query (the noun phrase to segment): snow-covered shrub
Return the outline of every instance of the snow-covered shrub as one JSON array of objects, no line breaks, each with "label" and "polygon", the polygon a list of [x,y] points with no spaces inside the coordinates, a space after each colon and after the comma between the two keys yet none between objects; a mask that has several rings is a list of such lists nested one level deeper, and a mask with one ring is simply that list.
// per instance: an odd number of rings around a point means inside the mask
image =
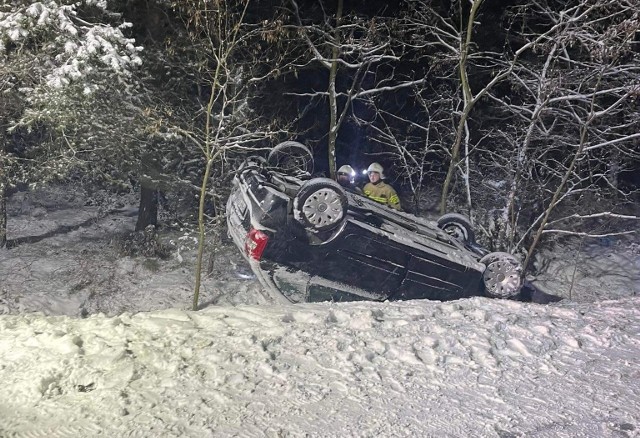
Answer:
[{"label": "snow-covered shrub", "polygon": [[[141,64],[140,49],[125,33],[130,24],[122,21],[118,15],[108,11],[104,1],[90,0],[76,1],[51,0],[42,2],[14,1],[0,5],[0,75],[3,79],[0,89],[0,136],[11,136],[9,144],[1,158],[9,173],[9,179],[37,181],[46,176],[53,178],[63,175],[86,158],[81,155],[83,151],[105,149],[100,137],[85,136],[80,142],[78,132],[93,124],[102,126],[103,131],[113,129],[97,119],[109,113],[115,116],[115,109],[104,103],[107,99],[113,106],[121,96],[133,96],[133,72]],[[120,118],[113,117],[115,123]]]},{"label": "snow-covered shrub", "polygon": [[143,231],[136,231],[132,233],[120,235],[114,242],[116,248],[122,256],[137,257],[135,256],[158,257],[162,259],[167,259],[170,255],[170,248],[162,243],[158,237],[155,227],[150,225]]},{"label": "snow-covered shrub", "polygon": [[[127,22],[111,23],[114,15],[106,10],[106,3],[88,0],[76,2],[50,0],[42,2],[13,2],[0,8],[0,59],[12,69],[9,79],[27,101],[33,102],[72,84],[87,95],[99,88],[95,81],[109,76],[116,79],[128,77],[141,62],[139,54],[141,48],[134,45],[134,40],[126,37],[122,31],[131,25]],[[93,12],[91,18],[101,16],[102,21],[89,21],[78,12],[87,9],[100,9],[104,14]],[[30,82],[17,81],[24,78],[25,69],[30,69]]]},{"label": "snow-covered shrub", "polygon": [[[0,4],[0,119],[0,199],[5,197],[5,190],[21,182],[35,186],[48,181],[64,179],[73,169],[81,168],[89,173],[100,174],[101,179],[110,174],[104,170],[105,157],[121,157],[129,154],[115,151],[125,149],[129,143],[122,141],[122,134],[128,130],[123,127],[133,119],[135,88],[134,72],[141,64],[140,49],[126,34],[129,23],[122,20],[121,16],[109,10],[105,0],[48,0],[38,1],[17,0]],[[6,225],[0,210],[0,236]],[[118,141],[112,141],[115,135],[119,136]]]}]

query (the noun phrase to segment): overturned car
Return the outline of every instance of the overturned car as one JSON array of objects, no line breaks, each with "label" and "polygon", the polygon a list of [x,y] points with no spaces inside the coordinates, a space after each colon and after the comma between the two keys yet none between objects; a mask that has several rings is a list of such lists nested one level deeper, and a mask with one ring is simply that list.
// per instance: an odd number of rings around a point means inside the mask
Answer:
[{"label": "overturned car", "polygon": [[444,215],[434,222],[403,212],[398,212],[358,194],[347,190],[331,179],[311,177],[313,157],[309,149],[300,143],[288,141],[274,147],[266,159],[256,156],[247,158],[237,170],[226,208],[228,233],[249,263],[265,289],[277,297],[293,302],[426,299],[449,300],[478,295],[502,298],[517,298],[522,287],[522,265],[510,254],[498,252],[492,253],[476,244],[470,222],[465,216],[453,213]]}]

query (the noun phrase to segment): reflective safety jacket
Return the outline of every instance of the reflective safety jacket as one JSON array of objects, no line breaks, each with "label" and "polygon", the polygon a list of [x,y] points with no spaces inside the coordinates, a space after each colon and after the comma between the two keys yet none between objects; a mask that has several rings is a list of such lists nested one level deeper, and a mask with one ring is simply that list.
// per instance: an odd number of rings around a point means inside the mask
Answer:
[{"label": "reflective safety jacket", "polygon": [[389,206],[397,210],[401,211],[400,200],[394,188],[380,180],[376,185],[370,182],[365,185],[363,189],[364,195],[375,201]]}]

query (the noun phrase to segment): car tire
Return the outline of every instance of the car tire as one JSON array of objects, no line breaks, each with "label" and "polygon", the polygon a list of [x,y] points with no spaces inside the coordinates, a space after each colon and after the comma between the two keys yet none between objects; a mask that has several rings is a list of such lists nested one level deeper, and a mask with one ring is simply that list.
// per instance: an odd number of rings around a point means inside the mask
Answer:
[{"label": "car tire", "polygon": [[275,167],[287,172],[298,173],[305,173],[312,174],[314,165],[313,155],[310,149],[301,143],[294,141],[286,141],[277,145],[269,152],[267,161],[270,166]]},{"label": "car tire", "polygon": [[456,213],[447,213],[440,217],[437,222],[437,226],[451,236],[465,244],[473,244],[475,241],[475,236],[470,219],[464,215]]},{"label": "car tire", "polygon": [[336,182],[327,178],[315,178],[305,182],[301,187],[294,199],[293,205],[294,215],[295,219],[303,225],[305,229],[316,233],[331,230],[341,225],[345,221],[348,204],[347,198],[343,188]]},{"label": "car tire", "polygon": [[522,273],[523,269],[522,265],[518,259],[509,253],[501,252],[493,252],[486,255],[480,259],[480,263],[484,263],[486,267],[483,276],[483,281],[486,295],[495,298],[501,298],[506,299],[515,297],[520,293],[523,283]]}]

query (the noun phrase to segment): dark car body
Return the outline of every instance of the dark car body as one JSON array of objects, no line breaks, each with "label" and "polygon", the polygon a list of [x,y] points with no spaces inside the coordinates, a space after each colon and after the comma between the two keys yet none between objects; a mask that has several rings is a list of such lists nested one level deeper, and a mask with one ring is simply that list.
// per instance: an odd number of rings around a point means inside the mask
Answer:
[{"label": "dark car body", "polygon": [[485,294],[484,274],[488,266],[480,261],[487,253],[472,242],[463,242],[439,228],[436,223],[410,214],[396,211],[354,192],[341,191],[344,216],[329,230],[316,230],[300,219],[300,194],[305,184],[334,190],[330,180],[313,178],[308,175],[291,175],[270,166],[260,159],[248,159],[237,172],[226,208],[228,233],[248,261],[264,287],[291,302],[430,299],[447,300]]}]

